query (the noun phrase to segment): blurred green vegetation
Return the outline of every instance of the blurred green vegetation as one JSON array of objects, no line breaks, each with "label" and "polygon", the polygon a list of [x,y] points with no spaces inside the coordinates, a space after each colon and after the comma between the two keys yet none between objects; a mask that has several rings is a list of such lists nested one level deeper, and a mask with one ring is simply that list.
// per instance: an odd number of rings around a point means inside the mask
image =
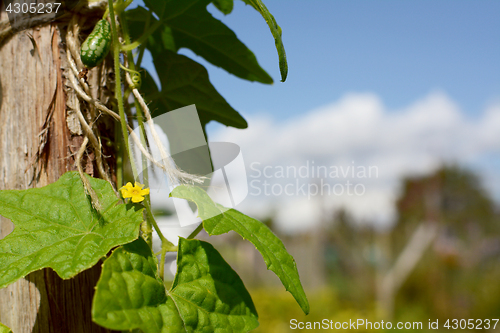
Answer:
[{"label": "blurred green vegetation", "polygon": [[[295,319],[299,322],[320,322],[325,319],[335,322],[345,322],[351,320],[363,319],[373,322],[381,320],[377,315],[375,310],[376,306],[373,300],[366,299],[366,303],[361,307],[354,306],[352,303],[340,301],[336,286],[332,285],[320,290],[313,290],[307,291],[308,298],[311,305],[311,311],[309,315],[305,316],[289,294],[285,290],[276,288],[262,288],[249,290],[259,315],[260,327],[254,331],[258,333],[283,333],[292,331],[309,332],[317,330],[297,329],[291,331],[290,320]],[[425,332],[450,332],[443,325],[447,319],[474,319],[499,318],[500,289],[499,285],[500,271],[498,270],[489,276],[489,281],[483,281],[490,286],[484,291],[476,290],[476,300],[473,308],[466,316],[456,316],[453,310],[461,307],[461,303],[447,303],[449,300],[439,301],[439,294],[432,297],[437,307],[444,305],[450,312],[443,311],[441,315],[437,315],[434,307],[427,307],[426,302],[417,301],[411,298],[398,297],[397,306],[397,314],[391,321],[394,326],[398,322],[422,322],[423,330],[404,330],[410,332],[414,331]],[[434,321],[439,320],[439,330],[428,330],[428,320]],[[383,331],[374,329],[369,330],[362,327],[356,332]],[[426,288],[425,281],[419,286],[423,292]],[[500,321],[495,330],[481,330],[484,331],[500,331]]]}]

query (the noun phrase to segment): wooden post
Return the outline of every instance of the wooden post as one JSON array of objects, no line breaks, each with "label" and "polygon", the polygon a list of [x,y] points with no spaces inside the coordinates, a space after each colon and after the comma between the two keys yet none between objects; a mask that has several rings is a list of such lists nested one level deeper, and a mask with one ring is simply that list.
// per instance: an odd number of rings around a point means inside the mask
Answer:
[{"label": "wooden post", "polygon": [[[24,189],[44,186],[57,180],[64,172],[74,169],[74,161],[71,152],[79,148],[70,146],[79,141],[70,135],[66,122],[66,100],[63,71],[66,62],[60,27],[53,23],[19,32],[0,42],[0,189]],[[100,263],[93,268],[83,272],[75,278],[68,280],[61,280],[50,268],[31,273],[27,277],[0,290],[0,321],[11,328],[15,333],[36,332],[46,333],[55,332],[87,333],[92,332],[110,332],[92,323],[90,311],[94,288],[100,274]],[[8,219],[0,218],[0,237],[4,237],[13,230],[13,225]],[[5,22],[8,18],[3,10],[0,17]]]}]

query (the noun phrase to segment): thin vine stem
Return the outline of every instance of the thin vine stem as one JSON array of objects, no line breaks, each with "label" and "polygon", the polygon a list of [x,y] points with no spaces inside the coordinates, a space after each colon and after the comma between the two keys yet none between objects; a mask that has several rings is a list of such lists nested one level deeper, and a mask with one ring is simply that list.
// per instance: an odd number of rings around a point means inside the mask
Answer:
[{"label": "thin vine stem", "polygon": [[147,214],[162,243],[161,255],[160,260],[159,275],[162,280],[164,279],[164,266],[166,254],[168,252],[176,252],[178,247],[165,238],[160,229],[152,214],[150,206],[148,202],[143,205],[145,205]]},{"label": "thin vine stem", "polygon": [[135,179],[137,176],[137,169],[135,165],[134,161],[130,153],[129,141],[129,137],[127,129],[127,122],[126,124],[124,105],[121,87],[120,62],[120,45],[117,32],[113,4],[113,0],[108,0],[108,7],[110,15],[111,27],[112,33],[113,55],[114,61],[115,83],[115,97],[118,103],[119,114],[120,118],[121,128],[124,141],[123,144],[127,153],[128,153],[133,173]]},{"label": "thin vine stem", "polygon": [[[116,166],[116,171],[117,185],[116,183],[117,189],[122,188],[123,184],[123,165],[124,153],[123,146],[120,140],[116,140],[117,149]],[[119,124],[115,122],[115,138],[117,138],[121,135],[121,131],[120,126]]]},{"label": "thin vine stem", "polygon": [[164,242],[170,248],[177,248],[167,239],[166,239],[154,218],[149,204],[147,201],[144,205],[146,210],[146,214],[151,218],[152,224],[159,237],[162,242],[162,246]]},{"label": "thin vine stem", "polygon": [[[121,128],[123,135],[124,142],[123,144],[128,154],[134,176],[134,178],[138,178],[138,174],[134,159],[131,154],[128,138],[127,125],[125,117],[125,113],[124,102],[121,88],[120,61],[120,45],[116,25],[116,21],[114,9],[114,5],[112,0],[108,0],[108,7],[111,24],[113,47],[114,70],[116,79],[115,80],[115,97],[118,103]],[[167,239],[166,239],[154,218],[151,209],[149,197],[144,202],[144,206],[146,211],[147,219],[151,224],[157,233],[162,243],[162,247],[160,263],[159,276],[163,281],[164,275],[164,265],[166,252],[170,252],[177,251],[177,247]],[[146,37],[160,25],[156,25],[149,28],[148,30],[149,34]],[[143,121],[141,131],[145,134]],[[130,51],[134,48],[126,49],[122,47],[122,50]],[[125,33],[128,39],[128,31],[125,31]],[[131,65],[133,66],[133,58],[129,58],[132,59]],[[122,10],[126,7],[125,5]]]},{"label": "thin vine stem", "polygon": [[200,233],[203,228],[203,223],[202,221],[192,233],[191,231],[191,234],[186,238],[189,239],[193,239]]},{"label": "thin vine stem", "polygon": [[[117,14],[121,14],[133,1],[134,0],[126,0],[128,1],[123,1],[120,3],[113,4],[114,10],[115,10]],[[110,12],[109,6],[103,15],[103,17],[101,18],[105,19],[107,18]]]},{"label": "thin vine stem", "polygon": [[[139,104],[134,97],[134,102],[137,115],[138,124],[140,128],[140,136],[142,144],[146,147],[148,147],[147,142],[147,137],[144,125],[142,111]],[[151,248],[152,246],[152,226],[153,222],[147,214],[146,222],[144,226],[143,231],[146,237],[145,238]],[[127,21],[123,19],[122,15],[118,15],[121,23],[123,38],[125,43],[130,43],[130,38]],[[142,155],[142,160],[143,170],[142,174],[145,187],[149,187],[149,179],[148,175],[147,162],[145,156]],[[133,59],[132,51],[127,51],[127,57],[129,69],[127,70],[135,71],[135,65]],[[146,195],[146,205],[150,206],[150,195]]]}]

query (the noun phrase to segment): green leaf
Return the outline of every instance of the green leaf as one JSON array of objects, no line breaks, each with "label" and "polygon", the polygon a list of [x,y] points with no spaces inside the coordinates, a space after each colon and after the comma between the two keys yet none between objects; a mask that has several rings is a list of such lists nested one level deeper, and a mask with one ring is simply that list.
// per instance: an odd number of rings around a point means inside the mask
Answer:
[{"label": "green leaf", "polygon": [[288,68],[285,50],[282,40],[282,31],[273,16],[268,10],[261,0],[243,0],[246,4],[250,5],[261,14],[267,23],[269,27],[274,38],[276,47],[279,57],[279,64],[281,75],[281,82],[284,82],[286,80],[288,72]]},{"label": "green leaf", "polygon": [[175,188],[170,194],[171,197],[186,199],[192,201],[197,204],[199,217],[203,220],[203,226],[209,235],[219,235],[233,230],[252,243],[262,255],[267,267],[277,275],[285,287],[293,296],[306,314],[309,314],[309,304],[302,286],[300,280],[294,259],[286,250],[282,242],[266,225],[259,221],[249,217],[233,209],[228,209],[213,202],[205,191],[197,187],[182,185]]},{"label": "green leaf", "polygon": [[[164,24],[158,29],[163,30],[169,27],[174,38],[177,50],[184,47],[189,49],[213,64],[243,79],[269,84],[273,83],[272,79],[258,63],[254,54],[240,41],[232,30],[211,15],[206,8],[211,0],[203,0],[189,1],[189,5],[183,4],[181,9],[179,3],[184,1],[145,0],[146,5],[153,10]],[[224,10],[228,10],[230,2],[226,1],[221,1]],[[141,32],[145,29],[139,27],[137,30]]]},{"label": "green leaf", "polygon": [[139,226],[142,221],[142,210],[130,205],[120,204],[110,184],[105,181],[88,176],[91,186],[95,191],[102,206],[102,214],[93,209],[89,199],[85,194],[78,172],[67,172],[57,181],[44,187],[25,190],[0,190],[0,215],[12,220],[15,226],[15,230],[0,241],[0,289],[33,271],[48,267],[54,269],[61,278],[66,279],[73,277],[80,272],[93,266],[115,246],[130,242],[137,238],[139,233]]},{"label": "green leaf", "polygon": [[185,0],[181,1],[175,0],[144,0],[145,5],[154,11],[162,21],[173,19],[176,17],[181,16],[190,8],[196,5],[200,0]]},{"label": "green leaf", "polygon": [[[133,242],[118,248],[104,261],[100,278],[97,284],[92,307],[92,319],[101,326],[117,330],[126,330],[140,328],[146,333],[151,332],[182,332],[182,325],[179,315],[175,316],[175,307],[172,301],[167,298],[163,284],[157,273],[157,260],[152,254],[150,249],[143,239],[140,238]],[[164,318],[167,313],[171,315]]]},{"label": "green leaf", "polygon": [[12,330],[6,326],[1,323],[0,324],[0,333],[12,333]]},{"label": "green leaf", "polygon": [[100,325],[111,329],[122,330],[141,329],[144,333],[213,332],[247,332],[258,326],[257,315],[252,301],[241,280],[215,249],[208,243],[197,240],[188,240],[180,238],[178,250],[177,273],[170,291],[166,292],[162,281],[158,278],[156,259],[145,242],[140,238],[134,242],[118,248],[104,263],[101,277],[97,284],[92,309],[93,320]]},{"label": "green leaf", "polygon": [[231,13],[233,9],[234,3],[234,1],[232,0],[213,0],[212,2],[216,8],[224,14],[227,15]]},{"label": "green leaf", "polygon": [[[175,52],[179,49],[175,46],[175,42],[170,28],[163,24],[149,36],[146,45],[154,57],[160,54],[164,50],[170,50]],[[150,19],[149,26],[155,25],[154,24],[159,21],[147,10],[143,7],[139,6],[138,7],[125,12],[125,16],[127,20],[129,28],[129,32],[133,40],[139,39],[144,32],[145,25],[147,20]]]},{"label": "green leaf", "polygon": [[258,327],[257,314],[250,296],[238,275],[224,260],[211,244],[198,240],[188,240],[180,238],[177,262],[177,272],[170,293],[188,330],[210,332],[222,330],[233,332],[247,332]]},{"label": "green leaf", "polygon": [[205,68],[188,57],[166,50],[153,59],[162,85],[162,90],[160,94],[157,93],[158,89],[152,80],[148,80],[145,86],[143,82],[143,88],[147,99],[153,99],[150,109],[157,115],[189,105],[195,104],[200,118],[201,123],[204,127],[209,121],[214,120],[228,126],[239,128],[247,128],[247,123],[243,117],[227,103],[225,99],[219,94],[209,81],[208,74]]},{"label": "green leaf", "polygon": [[[141,89],[147,101],[151,101],[149,108],[155,116],[192,104],[196,105],[202,126],[213,120],[217,121],[225,125],[240,128],[247,128],[247,121],[233,108],[228,103],[217,91],[210,82],[207,71],[203,66],[187,57],[176,53],[171,50],[174,44],[168,27],[158,29],[148,41],[147,46],[151,52],[156,69],[162,85],[161,93],[156,84],[149,73],[143,69],[144,74]],[[148,13],[146,9],[139,7],[126,13],[132,31],[142,31]]]},{"label": "green leaf", "polygon": [[249,81],[255,81],[267,84],[273,83],[272,79],[267,72],[260,67],[254,54],[239,40],[234,32],[224,24],[215,18],[207,11],[206,7],[208,1],[200,1],[197,5],[193,6],[182,15],[176,17],[165,22],[172,30],[176,45],[179,48],[186,47],[216,66],[220,67],[232,74]]}]

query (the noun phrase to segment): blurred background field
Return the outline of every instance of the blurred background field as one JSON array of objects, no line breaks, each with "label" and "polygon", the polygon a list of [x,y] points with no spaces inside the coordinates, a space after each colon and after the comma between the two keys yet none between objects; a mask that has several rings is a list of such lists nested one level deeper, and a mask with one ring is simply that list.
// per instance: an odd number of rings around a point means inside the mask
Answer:
[{"label": "blurred background field", "polygon": [[[251,244],[230,233],[209,239],[240,275],[248,288],[260,315],[260,332],[291,332],[289,320],[307,321],[363,319],[424,322],[439,320],[441,325],[448,319],[483,319],[500,317],[500,38],[500,2],[460,0],[410,1],[305,1],[273,0],[265,2],[281,27],[289,64],[289,74],[286,83],[280,83],[274,43],[262,18],[248,6],[237,0],[232,14],[225,17],[210,4],[209,11],[236,32],[275,80],[272,86],[249,83],[233,77],[187,50],[180,51],[207,66],[211,81],[218,90],[248,121],[249,129],[239,130],[210,123],[207,129],[209,141],[238,143],[246,166],[249,195],[236,209],[268,224],[294,256],[311,305],[311,313],[307,318],[272,273],[266,270],[263,260]],[[308,170],[308,175],[280,175],[279,170],[288,167]],[[342,194],[316,193],[325,184],[344,188]],[[312,173],[323,165],[330,172],[332,167],[350,171],[339,175]],[[349,195],[347,182],[362,189],[358,195]],[[360,176],[351,170],[367,170],[376,168],[375,174]],[[288,185],[292,195],[283,192]]]},{"label": "blurred background field", "polygon": [[[305,316],[273,274],[266,269],[261,257],[251,244],[231,234],[220,237],[210,237],[211,241],[243,279],[254,300],[261,322],[258,332],[290,332],[290,319],[301,321],[319,321],[326,319],[337,321],[364,319],[374,321],[384,319],[394,322],[421,321],[426,331],[428,320],[439,320],[442,332],[447,330],[441,326],[449,319],[492,319],[500,316],[500,217],[498,209],[473,173],[455,166],[448,166],[426,176],[401,179],[401,195],[397,201],[397,220],[394,227],[381,231],[369,226],[359,226],[345,210],[325,211],[321,221],[311,231],[294,234],[278,234],[296,260],[311,306],[311,315]],[[272,217],[264,221],[273,229]],[[318,196],[312,200],[322,201],[328,198]]]}]

